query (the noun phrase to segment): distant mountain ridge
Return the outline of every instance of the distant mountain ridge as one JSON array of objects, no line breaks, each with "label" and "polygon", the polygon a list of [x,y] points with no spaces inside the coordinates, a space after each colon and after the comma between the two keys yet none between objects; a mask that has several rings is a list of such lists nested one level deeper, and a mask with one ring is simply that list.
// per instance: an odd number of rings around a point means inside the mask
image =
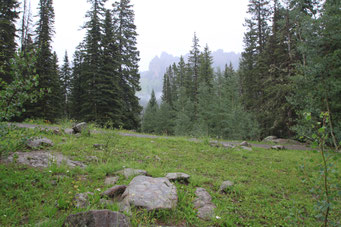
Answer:
[{"label": "distant mountain ridge", "polygon": [[[178,63],[180,61],[180,57],[174,56],[163,51],[160,56],[155,56],[150,62],[148,71],[140,72],[141,77],[140,81],[142,90],[137,94],[140,99],[140,105],[145,106],[149,100],[151,92],[154,89],[157,99],[160,99],[162,92],[163,77],[168,67],[174,63]],[[240,53],[229,52],[225,52],[221,49],[218,50],[211,53],[213,60],[213,67],[216,71],[219,68],[223,70],[226,64],[232,63],[233,68],[237,70],[238,68],[241,55]],[[182,57],[184,57],[186,63],[188,58],[189,53]]]}]

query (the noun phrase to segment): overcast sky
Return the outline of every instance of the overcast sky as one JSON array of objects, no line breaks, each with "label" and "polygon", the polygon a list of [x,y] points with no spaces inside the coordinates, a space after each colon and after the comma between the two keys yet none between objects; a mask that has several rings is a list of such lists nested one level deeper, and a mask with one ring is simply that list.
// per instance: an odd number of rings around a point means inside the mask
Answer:
[{"label": "overcast sky", "polygon": [[[135,22],[139,36],[137,38],[141,61],[139,65],[141,71],[147,70],[151,59],[160,54],[164,51],[175,56],[179,56],[188,53],[191,48],[193,35],[195,31],[199,39],[199,43],[203,47],[207,44],[212,51],[222,49],[226,52],[241,52],[243,48],[243,35],[245,30],[243,26],[247,8],[248,0],[131,0],[135,11]],[[57,53],[61,63],[66,49],[71,59],[76,46],[82,41],[85,32],[80,29],[85,21],[85,13],[90,7],[86,0],[54,0],[55,16],[55,29],[56,33],[54,39],[53,48]],[[37,13],[38,0],[31,0],[33,15]],[[107,1],[107,6],[110,7],[114,0]]]}]

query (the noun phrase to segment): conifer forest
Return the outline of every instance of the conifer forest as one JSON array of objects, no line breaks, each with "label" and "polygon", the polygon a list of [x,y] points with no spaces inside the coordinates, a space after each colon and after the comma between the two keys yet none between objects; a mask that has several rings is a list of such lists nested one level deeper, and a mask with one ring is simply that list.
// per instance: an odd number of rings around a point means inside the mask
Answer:
[{"label": "conifer forest", "polygon": [[115,128],[133,129],[146,133],[232,139],[261,139],[269,135],[311,141],[314,129],[310,122],[321,122],[321,115],[328,114],[328,121],[325,126],[328,132],[328,143],[337,148],[341,138],[341,2],[337,0],[320,1],[316,0],[250,0],[248,6],[248,16],[245,20],[244,48],[238,70],[228,63],[221,69],[212,67],[213,61],[208,44],[201,44],[199,34],[194,33],[194,37],[181,37],[185,39],[192,39],[188,57],[181,57],[180,62],[169,66],[164,76],[162,98],[158,101],[153,91],[147,107],[143,110],[135,93],[140,90],[139,55],[133,5],[127,0],[121,0],[112,4],[111,8],[105,8],[105,0],[88,0],[92,8],[87,12],[84,24],[85,36],[72,55],[71,63],[67,51],[61,63],[52,47],[54,28],[54,13],[53,0],[39,0],[38,22],[33,24],[33,17],[29,9],[28,0],[0,0],[0,82],[1,104],[0,121],[21,121],[25,119],[42,119],[52,122],[62,119],[70,119],[95,123],[100,126],[111,126]]}]

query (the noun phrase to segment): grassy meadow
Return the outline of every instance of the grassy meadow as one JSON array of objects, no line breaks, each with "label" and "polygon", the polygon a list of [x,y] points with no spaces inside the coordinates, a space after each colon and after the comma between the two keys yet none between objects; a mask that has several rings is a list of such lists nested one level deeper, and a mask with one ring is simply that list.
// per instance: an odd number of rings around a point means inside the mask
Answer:
[{"label": "grassy meadow", "polygon": [[[70,168],[66,165],[58,166],[52,163],[48,168],[42,169],[0,162],[0,226],[61,226],[68,215],[88,210],[101,209],[119,210],[118,204],[104,205],[100,203],[101,193],[110,187],[104,184],[104,178],[124,168],[145,169],[152,177],[163,177],[170,172],[183,172],[191,175],[189,185],[177,183],[178,204],[176,209],[148,212],[142,209],[133,208],[130,219],[133,226],[293,226],[322,226],[323,212],[320,203],[323,199],[323,183],[321,173],[321,153],[309,151],[284,150],[280,151],[255,148],[251,152],[240,148],[228,149],[221,147],[211,147],[208,138],[204,138],[199,142],[190,141],[186,138],[175,137],[167,138],[141,138],[120,136],[117,130],[107,130],[103,133],[79,136],[62,134],[56,135],[50,132],[41,132],[35,129],[13,129],[2,133],[1,145],[3,157],[16,150],[31,152],[23,145],[26,137],[41,136],[51,139],[55,145],[49,148],[41,148],[54,152],[59,152],[73,160],[81,161],[88,165],[86,168]],[[329,178],[331,186],[330,196],[333,200],[329,218],[330,226],[341,224],[341,200],[335,188],[340,181],[340,154],[331,153],[328,160],[331,164]],[[209,222],[197,218],[193,203],[195,196],[194,192],[197,187],[204,187],[212,197],[212,202],[216,205],[215,216]],[[93,192],[94,194],[90,199],[90,205],[86,208],[76,208],[73,199],[76,193]],[[227,180],[234,181],[234,186],[225,194],[219,194],[218,190],[222,182]],[[131,179],[120,178],[117,184],[129,184]],[[93,144],[104,144],[102,149],[95,149]],[[63,128],[70,127],[71,123],[65,123],[59,126]],[[7,130],[2,126],[2,131]]]}]

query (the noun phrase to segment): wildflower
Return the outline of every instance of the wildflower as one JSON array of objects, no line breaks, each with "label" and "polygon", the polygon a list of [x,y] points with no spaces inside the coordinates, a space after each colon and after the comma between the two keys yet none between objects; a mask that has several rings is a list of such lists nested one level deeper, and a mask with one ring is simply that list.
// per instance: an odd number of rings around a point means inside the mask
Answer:
[{"label": "wildflower", "polygon": [[99,188],[95,189],[100,192],[102,190]]},{"label": "wildflower", "polygon": [[49,169],[49,173],[52,173],[51,169],[50,171]]},{"label": "wildflower", "polygon": [[216,219],[221,219],[221,217],[217,216],[216,215]]}]

